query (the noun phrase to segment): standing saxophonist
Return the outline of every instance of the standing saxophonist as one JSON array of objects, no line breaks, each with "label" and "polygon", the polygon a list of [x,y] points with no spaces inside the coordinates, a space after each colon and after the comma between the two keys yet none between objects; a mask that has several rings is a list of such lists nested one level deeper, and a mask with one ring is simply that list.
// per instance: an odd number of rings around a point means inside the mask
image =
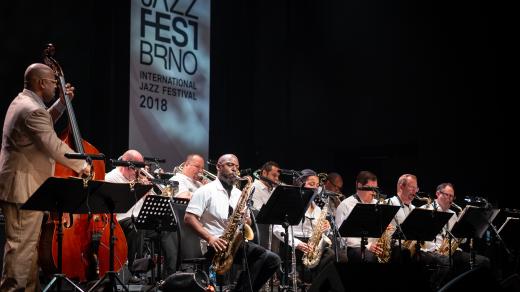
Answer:
[{"label": "standing saxophonist", "polygon": [[[215,252],[221,252],[226,250],[228,246],[228,242],[221,237],[228,226],[228,220],[237,204],[241,196],[241,191],[237,189],[234,185],[237,180],[237,176],[239,168],[239,162],[237,157],[232,154],[225,154],[218,159],[217,166],[217,179],[199,188],[194,194],[186,210],[186,214],[184,218],[185,224],[194,230],[201,238],[201,248],[206,257],[212,258]],[[236,262],[241,260],[244,254],[246,254],[248,266],[248,270],[242,272],[235,288],[236,291],[258,291],[278,268],[280,264],[280,258],[275,254],[267,250],[260,246],[250,242],[245,242],[242,246],[246,251],[238,251],[233,260]],[[249,287],[249,279],[251,280],[252,287]],[[250,221],[246,212],[246,221]]]}]

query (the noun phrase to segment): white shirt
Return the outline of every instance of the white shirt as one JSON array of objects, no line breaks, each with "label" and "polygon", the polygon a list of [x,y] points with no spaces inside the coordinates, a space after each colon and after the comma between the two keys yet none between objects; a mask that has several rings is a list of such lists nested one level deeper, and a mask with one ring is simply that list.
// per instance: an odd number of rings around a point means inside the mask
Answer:
[{"label": "white shirt", "polygon": [[222,185],[219,179],[217,179],[201,187],[195,191],[187,207],[186,211],[195,215],[200,218],[200,221],[205,229],[212,235],[217,236],[222,236],[226,227],[227,227],[230,207],[234,209],[241,195],[241,191],[233,186],[230,197]]},{"label": "white shirt", "polygon": [[[426,241],[424,246],[423,249],[427,251],[434,251],[438,249],[442,243],[446,235],[446,230],[447,230],[451,231],[458,218],[456,214],[453,210],[449,209],[445,211],[440,206],[436,200],[435,202],[437,212],[438,211],[451,213],[453,214],[450,218],[447,224],[445,225],[440,233],[436,235],[436,238],[432,241]],[[420,207],[422,208],[433,210],[434,209],[433,204],[429,205],[426,205]]]},{"label": "white shirt", "polygon": [[[351,213],[353,209],[359,202],[357,198],[353,195],[352,195],[341,202],[338,206],[336,210],[335,218],[336,226],[340,229],[341,225],[348,217]],[[346,243],[348,247],[361,247],[361,238],[357,237],[346,237]],[[377,241],[377,238],[369,238],[368,241],[369,243]],[[376,204],[377,200],[373,198],[369,204]]]},{"label": "white shirt", "polygon": [[392,220],[390,224],[394,226],[398,224],[402,224],[406,218],[411,212],[416,207],[412,204],[407,205],[403,204],[397,194],[395,196],[387,200],[388,204],[391,205],[395,206],[399,206],[401,207],[396,214]]},{"label": "white shirt", "polygon": [[[126,213],[120,213],[116,214],[116,218],[119,222],[120,221],[124,219],[129,218],[133,215],[136,219],[141,209],[144,202],[146,196],[144,196],[136,202]],[[122,174],[117,167],[105,175],[105,181],[109,182],[118,183],[125,183],[125,184],[129,183],[129,182]]]},{"label": "white shirt", "polygon": [[[297,225],[288,228],[289,241],[289,245],[292,246],[292,237],[294,233],[294,245],[298,246],[302,241],[296,238],[297,237],[303,238],[307,238],[312,235],[312,231],[315,225],[315,222],[321,213],[321,209],[316,205],[313,202],[314,208],[311,212],[309,207],[308,208],[302,221]],[[286,232],[282,225],[273,225],[273,231],[274,235],[284,243],[284,238],[281,234]]]},{"label": "white shirt", "polygon": [[270,197],[273,191],[269,191],[269,190],[268,186],[264,184],[265,183],[259,180],[255,180],[253,183],[253,187],[255,188],[252,199],[253,204],[253,208],[257,210],[260,210],[264,204],[266,204]]},{"label": "white shirt", "polygon": [[174,195],[176,196],[179,194],[188,192],[192,195],[196,190],[202,186],[202,183],[198,182],[187,176],[182,173],[178,173],[176,174],[170,178],[170,181],[177,181],[179,184],[177,193]]}]

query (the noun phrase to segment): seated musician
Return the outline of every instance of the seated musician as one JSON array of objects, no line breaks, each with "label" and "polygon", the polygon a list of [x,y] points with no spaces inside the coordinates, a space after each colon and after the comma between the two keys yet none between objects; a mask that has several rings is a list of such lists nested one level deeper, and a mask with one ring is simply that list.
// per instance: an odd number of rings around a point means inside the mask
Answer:
[{"label": "seated musician", "polygon": [[207,182],[204,178],[203,174],[204,170],[204,159],[201,155],[197,154],[189,154],[186,158],[182,171],[178,172],[169,179],[175,181],[179,183],[177,192],[174,197],[181,198],[185,198],[190,199],[195,191]]},{"label": "seated musician", "polygon": [[329,191],[334,193],[334,196],[329,196],[332,200],[333,205],[332,203],[331,210],[336,210],[336,209],[339,205],[345,198],[346,197],[342,194],[343,182],[342,176],[338,173],[334,172],[331,172],[327,174],[327,178],[324,182],[324,186],[325,190]]},{"label": "seated musician", "polygon": [[[319,273],[328,262],[322,259],[332,259],[330,255],[332,251],[329,247],[324,250],[318,265],[310,271],[304,266],[302,261],[303,255],[308,253],[312,248],[311,243],[308,243],[308,240],[311,236],[316,228],[322,229],[319,232],[326,233],[330,228],[330,223],[325,219],[320,226],[316,225],[322,210],[313,200],[309,206],[301,222],[295,226],[289,226],[288,233],[289,238],[288,243],[291,248],[295,247],[295,252],[297,268],[302,272],[301,279],[305,282],[311,282],[313,276]],[[315,189],[317,190],[319,186],[319,178],[316,173],[316,172],[310,169],[305,169],[301,171],[301,176],[296,179],[295,185]],[[280,249],[283,256],[286,253],[284,244],[285,240],[284,236],[285,230],[281,225],[274,225],[273,232],[275,235],[282,243],[283,248]],[[292,259],[286,259],[290,261]]]},{"label": "seated musician", "polygon": [[277,183],[279,182],[280,170],[278,163],[271,161],[267,161],[269,162],[264,163],[260,169],[260,173],[259,178],[255,180],[253,184],[255,188],[252,199],[253,205],[254,210],[260,210],[264,204],[266,204],[270,197]]},{"label": "seated musician", "polygon": [[[128,249],[128,267],[132,275],[129,282],[140,282],[139,274],[133,270],[133,265],[135,259],[142,257],[143,243],[143,236],[152,237],[156,237],[156,232],[151,230],[140,230],[135,227],[134,222],[138,215],[143,205],[146,195],[139,200],[125,213],[117,214],[116,217],[123,230],[127,241]],[[165,264],[164,275],[159,275],[160,278],[174,273],[176,269],[175,263],[177,252],[171,232],[162,231],[161,236],[161,247],[165,258],[164,262]],[[136,169],[128,167],[118,166],[105,175],[105,181],[119,183],[128,183],[139,179],[141,183],[149,183],[145,177],[139,177],[139,169]],[[144,162],[143,156],[137,150],[128,150],[121,156],[120,160],[129,161]]]},{"label": "seated musician", "polygon": [[[431,276],[430,283],[433,289],[437,289],[443,282],[448,272],[448,268],[449,264],[448,257],[420,250],[416,251],[415,245],[411,246],[406,246],[406,239],[403,243],[403,249],[399,251],[399,246],[392,246],[392,261],[403,262],[410,260],[413,253],[413,259],[425,266],[436,267],[436,271]],[[394,230],[398,230],[398,226],[403,223],[407,216],[416,208],[412,203],[413,200],[419,190],[417,177],[412,174],[402,174],[398,180],[397,185],[397,195],[387,200],[388,205],[400,206],[400,208],[390,223]]]},{"label": "seated musician", "polygon": [[[452,277],[470,269],[470,253],[463,251],[460,247],[461,239],[452,238],[451,249],[449,246],[449,241],[450,231],[458,220],[458,216],[450,207],[460,208],[452,202],[455,198],[455,191],[453,185],[450,183],[442,183],[436,187],[436,199],[432,204],[423,206],[424,208],[433,209],[440,211],[452,213],[452,217],[433,241],[425,243],[425,249],[431,252],[435,252],[444,256],[448,256],[450,250],[452,254],[453,269],[454,273]],[[490,262],[487,257],[479,255],[475,255],[474,263],[475,267],[490,267]]]},{"label": "seated musician", "polygon": [[[256,219],[256,216],[264,204],[266,204],[275,188],[279,184],[280,168],[278,163],[269,160],[260,167],[258,178],[254,178],[253,187],[256,189],[252,195],[252,208]],[[255,238],[261,246],[275,252],[278,250],[279,243],[277,239],[273,243],[272,230],[272,225],[260,224],[256,224],[257,229],[255,231]]]},{"label": "seated musician", "polygon": [[[337,208],[335,216],[336,224],[339,228],[344,221],[348,218],[354,207],[358,204],[374,204],[378,202],[375,198],[375,193],[371,190],[360,190],[361,187],[377,187],[378,184],[376,175],[369,171],[360,171],[356,178],[356,193],[342,201]],[[347,253],[349,262],[359,262],[362,260],[361,249],[361,238],[346,237]],[[377,245],[378,239],[376,238],[369,238],[366,247],[364,257],[365,262],[379,262],[377,257],[382,251],[381,247]]]},{"label": "seated musician", "polygon": [[[201,237],[201,249],[208,259],[213,259],[214,253],[226,251],[230,243],[228,238],[222,238],[226,230],[233,230],[237,226],[229,225],[230,221],[229,217],[233,214],[243,193],[235,185],[238,179],[239,162],[237,157],[231,153],[219,157],[217,164],[217,179],[203,186],[196,190],[187,207],[184,219],[186,225],[193,229]],[[234,291],[257,291],[261,288],[280,266],[280,258],[275,254],[258,245],[251,242],[241,242],[238,251],[233,256],[233,262],[238,263],[245,257],[248,269],[241,272]],[[248,217],[249,213],[242,208],[238,213],[245,217],[246,222],[250,222]]]}]

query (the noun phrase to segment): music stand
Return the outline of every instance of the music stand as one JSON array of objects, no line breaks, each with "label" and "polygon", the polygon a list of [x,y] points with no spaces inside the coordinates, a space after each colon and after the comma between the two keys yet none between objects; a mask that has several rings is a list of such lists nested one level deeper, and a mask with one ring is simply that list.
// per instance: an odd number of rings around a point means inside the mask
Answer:
[{"label": "music stand", "polygon": [[399,209],[399,206],[375,204],[362,204],[358,203],[354,207],[349,215],[340,226],[339,232],[342,237],[361,237],[361,256],[363,263],[365,260],[365,251],[368,240],[367,238],[379,238],[384,232]]},{"label": "music stand", "polygon": [[416,249],[415,257],[419,255],[418,251],[420,248],[419,242],[429,241],[433,241],[454,214],[452,213],[426,209],[422,208],[414,208],[401,225],[402,234],[393,233],[397,236],[401,236],[407,240],[416,240],[415,250]]},{"label": "music stand", "polygon": [[[485,232],[486,232],[490,226],[494,231],[498,239],[503,245],[507,253],[510,254],[510,252],[507,248],[499,233],[491,222],[494,220],[500,211],[500,209],[486,208],[467,205],[462,211],[458,220],[452,228],[451,232],[455,238],[470,238],[471,243],[474,238],[482,238]],[[470,266],[472,269],[475,259],[475,253],[473,249],[473,244],[470,244]]]},{"label": "music stand", "polygon": [[458,220],[453,227],[451,231],[453,235],[457,238],[482,238],[484,234],[494,219],[498,214],[500,210],[498,209],[492,209],[473,206],[467,205],[461,213]]},{"label": "music stand", "polygon": [[159,263],[157,266],[157,271],[158,277],[161,277],[161,262],[160,264],[161,256],[161,242],[160,238],[163,231],[176,231],[178,222],[175,217],[172,204],[171,198],[166,196],[152,195],[148,195],[144,201],[141,209],[135,221],[135,225],[138,229],[149,230],[154,230],[159,238],[158,243],[158,259]]},{"label": "music stand", "polygon": [[[123,204],[123,201],[129,201],[129,184],[118,184],[101,181],[87,181],[87,184],[83,179],[75,178],[66,178],[50,177],[42,184],[21,208],[25,210],[48,211],[58,213],[59,222],[57,235],[58,243],[58,270],[49,283],[42,291],[48,291],[55,283],[58,287],[58,291],[61,291],[62,280],[69,282],[76,289],[83,291],[62,273],[62,244],[63,236],[62,217],[64,212],[75,214],[104,213],[125,212],[131,207]],[[114,226],[113,215],[111,215],[110,236],[110,270],[104,275],[111,274],[111,283],[113,280],[112,276],[118,277],[113,271],[114,261],[113,246],[115,239],[113,236],[113,230]],[[140,197],[150,189],[150,186],[144,186],[136,183],[133,187],[136,196]],[[110,194],[115,191],[118,194]],[[134,194],[130,195],[133,199]]]},{"label": "music stand", "polygon": [[289,242],[288,227],[291,225],[298,225],[303,218],[312,200],[315,190],[309,188],[293,186],[277,186],[274,190],[268,201],[262,207],[256,218],[257,223],[282,225],[285,231],[284,240],[286,248],[286,252],[284,254],[284,265],[285,267],[281,285],[285,288],[289,270],[288,256],[289,250]]}]

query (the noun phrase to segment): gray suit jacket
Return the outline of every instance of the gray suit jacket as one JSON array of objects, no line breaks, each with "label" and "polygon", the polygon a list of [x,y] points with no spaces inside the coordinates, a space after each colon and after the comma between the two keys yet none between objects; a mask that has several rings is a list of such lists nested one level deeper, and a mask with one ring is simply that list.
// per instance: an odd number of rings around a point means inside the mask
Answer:
[{"label": "gray suit jacket", "polygon": [[4,121],[2,147],[0,154],[0,200],[13,203],[25,203],[28,199],[46,179],[54,174],[55,160],[77,172],[81,171],[85,162],[81,160],[70,160],[64,157],[65,153],[75,152],[58,138],[54,130],[52,117],[44,107],[40,98],[32,91],[25,89],[10,104]]}]

